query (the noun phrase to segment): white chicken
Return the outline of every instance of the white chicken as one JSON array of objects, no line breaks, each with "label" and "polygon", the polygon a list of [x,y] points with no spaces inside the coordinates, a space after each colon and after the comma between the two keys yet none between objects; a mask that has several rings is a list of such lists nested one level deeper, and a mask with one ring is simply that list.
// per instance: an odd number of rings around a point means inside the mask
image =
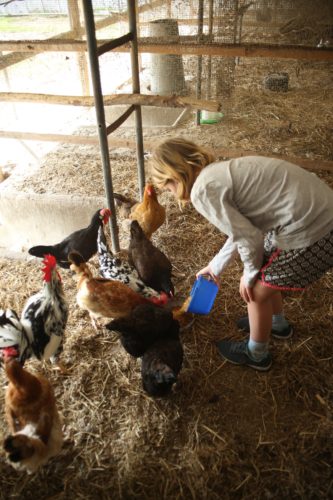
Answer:
[{"label": "white chicken", "polygon": [[119,281],[129,286],[134,291],[147,298],[156,297],[160,297],[161,294],[152,288],[146,285],[140,278],[136,269],[127,262],[125,262],[113,255],[107,244],[103,228],[104,227],[100,226],[98,232],[97,242],[100,271],[101,276],[108,279]]},{"label": "white chicken", "polygon": [[21,316],[21,323],[26,332],[34,356],[40,360],[51,360],[51,362],[58,362],[58,357],[62,349],[63,336],[68,318],[68,306],[65,299],[60,275],[57,270],[57,263],[55,257],[51,255],[45,255],[43,262],[44,266],[42,270],[44,275],[43,278],[44,283],[43,287],[40,291],[29,298],[24,307]]},{"label": "white chicken", "polygon": [[0,363],[5,355],[8,357],[14,357],[23,365],[26,359],[32,355],[31,347],[26,333],[16,312],[11,309],[5,309],[7,310],[0,309],[0,351],[2,355],[0,358]]}]

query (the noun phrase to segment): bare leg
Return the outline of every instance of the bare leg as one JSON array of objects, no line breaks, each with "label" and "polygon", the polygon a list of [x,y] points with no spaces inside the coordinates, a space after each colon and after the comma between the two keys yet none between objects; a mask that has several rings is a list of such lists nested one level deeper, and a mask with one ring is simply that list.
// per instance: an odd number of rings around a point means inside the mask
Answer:
[{"label": "bare leg", "polygon": [[272,300],[273,314],[282,314],[283,312],[283,301],[281,292],[277,290],[276,293],[277,294],[272,295],[271,300]]},{"label": "bare leg", "polygon": [[[282,300],[281,293],[276,290],[263,286],[258,280],[254,287],[254,300],[248,303],[248,311],[250,326],[250,338],[257,342],[267,342],[269,341],[272,325],[272,316],[274,312],[274,306],[278,307],[279,303],[282,305]],[[281,298],[281,303],[280,301],[279,294]]]}]

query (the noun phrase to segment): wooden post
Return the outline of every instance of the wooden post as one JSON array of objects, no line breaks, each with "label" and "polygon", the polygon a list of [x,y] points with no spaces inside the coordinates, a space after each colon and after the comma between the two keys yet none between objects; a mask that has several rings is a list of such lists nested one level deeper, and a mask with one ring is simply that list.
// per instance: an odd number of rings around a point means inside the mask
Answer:
[{"label": "wooden post", "polygon": [[[70,27],[73,32],[75,38],[81,39],[83,38],[82,33],[80,15],[80,9],[82,9],[82,0],[67,0],[69,17],[70,23]],[[81,53],[77,52],[76,55],[77,63],[81,80],[82,92],[83,95],[90,95],[89,74],[88,66],[86,57],[86,53]]]}]

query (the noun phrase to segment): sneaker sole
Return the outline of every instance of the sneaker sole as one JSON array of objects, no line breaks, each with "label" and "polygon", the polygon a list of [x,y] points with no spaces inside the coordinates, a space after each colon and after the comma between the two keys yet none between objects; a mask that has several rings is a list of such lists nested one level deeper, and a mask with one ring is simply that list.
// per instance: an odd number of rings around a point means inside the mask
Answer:
[{"label": "sneaker sole", "polygon": [[276,331],[276,334],[272,329],[271,334],[274,338],[276,338],[281,340],[285,340],[288,339],[292,337],[294,332],[292,326],[291,329],[288,335],[279,335]]},{"label": "sneaker sole", "polygon": [[223,358],[230,363],[231,363],[236,366],[246,366],[261,372],[267,371],[271,368],[272,364],[272,362],[266,367],[262,367],[255,365],[254,365],[247,363],[243,363],[245,364],[235,362],[230,360],[226,358]]},{"label": "sneaker sole", "polygon": [[[292,326],[291,329],[288,335],[281,335],[277,332],[273,330],[271,330],[271,333],[272,337],[273,337],[280,340],[285,340],[290,339],[293,335],[294,332]],[[250,333],[250,330],[246,328],[244,328],[236,327],[241,331],[242,331],[246,333]]]}]

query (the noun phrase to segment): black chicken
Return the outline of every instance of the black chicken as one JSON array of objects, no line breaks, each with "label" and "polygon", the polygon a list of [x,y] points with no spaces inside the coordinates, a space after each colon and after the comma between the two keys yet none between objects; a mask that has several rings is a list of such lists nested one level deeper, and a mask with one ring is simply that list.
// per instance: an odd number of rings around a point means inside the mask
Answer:
[{"label": "black chicken", "polygon": [[140,225],[135,219],[131,224],[130,229],[129,260],[130,264],[134,265],[142,281],[154,289],[160,292],[163,291],[168,295],[172,297],[174,294],[174,287],[171,279],[172,267],[171,263],[165,254],[152,244],[152,242],[147,238]]},{"label": "black chicken", "polygon": [[179,338],[179,334],[171,331],[168,337],[159,339],[147,349],[142,358],[141,371],[143,388],[150,396],[157,397],[162,397],[167,395],[171,392],[173,384],[177,382],[177,378],[182,366],[183,360],[183,348]]},{"label": "black chicken", "polygon": [[154,342],[159,339],[177,336],[179,332],[179,322],[173,318],[173,313],[152,304],[143,304],[138,306],[126,317],[115,319],[110,322],[106,325],[107,329],[120,333],[120,340],[125,350],[131,355],[135,357],[141,357]]},{"label": "black chicken", "polygon": [[83,257],[85,262],[89,260],[97,251],[97,236],[99,227],[108,222],[111,212],[107,207],[99,210],[93,216],[89,225],[85,228],[83,228],[72,233],[59,243],[54,245],[40,245],[32,247],[28,250],[29,254],[38,257],[44,257],[44,255],[49,254],[53,255],[56,259],[59,266],[63,268],[69,269],[70,263],[68,260],[68,254],[74,250],[78,251]]}]

